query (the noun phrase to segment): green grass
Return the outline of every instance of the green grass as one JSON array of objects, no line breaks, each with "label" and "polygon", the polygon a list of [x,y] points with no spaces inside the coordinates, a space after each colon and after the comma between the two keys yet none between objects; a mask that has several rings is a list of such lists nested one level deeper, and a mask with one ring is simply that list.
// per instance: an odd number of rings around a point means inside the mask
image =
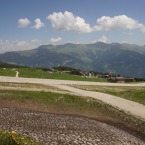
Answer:
[{"label": "green grass", "polygon": [[7,90],[3,90],[1,91],[0,92],[0,101],[14,102],[19,104],[20,102],[21,106],[21,107],[29,102],[31,102],[32,106],[34,105],[32,104],[38,104],[38,107],[43,106],[45,106],[45,108],[49,107],[48,111],[52,107],[54,110],[54,106],[55,107],[59,114],[61,109],[61,113],[71,114],[82,115],[86,115],[90,117],[94,117],[94,116],[99,119],[108,120],[108,119],[117,122],[118,124],[122,124],[133,129],[141,132],[145,134],[145,122],[131,115],[126,113],[122,110],[116,109],[116,108],[102,102],[98,100],[96,100],[92,98],[87,98],[68,94],[64,94],[45,92],[23,91]]},{"label": "green grass", "polygon": [[128,86],[122,87],[124,86],[76,86],[82,89],[86,89],[87,90],[100,92],[109,94],[114,95],[118,97],[125,98],[125,99],[134,101],[142,104],[145,105],[145,87],[139,87],[135,86],[135,87]]},{"label": "green grass", "polygon": [[22,136],[18,134],[14,131],[10,132],[2,131],[0,131],[0,145],[43,145],[39,143],[31,139],[32,138]]},{"label": "green grass", "polygon": [[10,76],[14,77],[16,74],[15,70],[8,68],[5,69],[1,68],[0,69],[0,75],[3,76]]},{"label": "green grass", "polygon": [[51,73],[44,71],[40,70],[42,69],[30,68],[19,68],[15,70],[9,69],[5,69],[5,70],[2,68],[0,68],[0,75],[5,76],[13,76],[13,78],[16,74],[16,71],[19,71],[19,77],[32,78],[38,78],[53,79],[64,80],[85,81],[100,82],[106,82],[106,79],[100,78],[84,78],[80,76],[68,74],[69,73],[63,73],[57,72]]},{"label": "green grass", "polygon": [[36,103],[42,104],[48,106],[57,106],[59,108],[68,108],[84,110],[84,111],[89,110],[89,111],[94,110],[93,107],[93,102],[91,102],[91,98],[89,103],[87,103],[87,100],[88,99],[77,96],[66,94],[62,94],[58,93],[46,92],[48,93],[41,91],[43,92],[26,91],[6,90],[8,91],[2,90],[1,89],[0,95],[0,99],[3,100],[11,101],[16,100],[20,102],[30,101]]}]

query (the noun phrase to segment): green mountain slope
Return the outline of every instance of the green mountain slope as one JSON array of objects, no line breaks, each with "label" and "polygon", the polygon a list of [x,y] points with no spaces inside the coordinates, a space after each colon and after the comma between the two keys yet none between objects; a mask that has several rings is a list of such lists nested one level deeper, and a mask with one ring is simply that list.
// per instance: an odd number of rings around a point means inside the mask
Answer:
[{"label": "green mountain slope", "polygon": [[130,44],[122,44],[116,43],[108,44],[100,42],[92,44],[75,44],[69,43],[62,45],[43,45],[35,49],[31,50],[24,51],[10,52],[5,53],[0,55],[0,60],[7,62],[15,63],[15,64],[28,66],[39,67],[45,67],[66,66],[88,70],[93,70],[101,72],[107,72],[112,71],[126,76],[137,77],[145,77],[145,46],[141,46]]}]

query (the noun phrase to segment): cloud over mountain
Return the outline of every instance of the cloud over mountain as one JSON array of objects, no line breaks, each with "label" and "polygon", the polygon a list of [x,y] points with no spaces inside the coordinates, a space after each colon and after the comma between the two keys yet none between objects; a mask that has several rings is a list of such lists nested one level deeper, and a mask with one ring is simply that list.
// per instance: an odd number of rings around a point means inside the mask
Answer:
[{"label": "cloud over mountain", "polygon": [[109,40],[108,39],[107,37],[103,35],[103,36],[98,39],[98,42],[103,42],[105,43]]},{"label": "cloud over mountain", "polygon": [[[95,26],[90,26],[90,24],[88,23],[82,18],[78,16],[75,16],[73,13],[66,11],[64,13],[60,12],[55,12],[47,16],[46,19],[50,21],[52,25],[53,28],[60,31],[70,31],[80,33],[86,33],[102,31],[119,30],[131,30],[138,29],[142,32],[145,33],[145,25],[136,20],[125,15],[120,15],[112,17],[107,16],[103,16],[97,19],[96,24]],[[23,28],[28,26],[31,22],[26,18],[22,19],[19,19],[18,22],[18,27],[19,27]],[[38,19],[35,19],[35,24],[32,28],[36,29],[37,30],[43,27],[44,27],[45,24],[42,22],[40,18],[36,18]]]},{"label": "cloud over mountain", "polygon": [[106,30],[104,31],[115,30],[123,30],[128,29],[126,30],[131,30],[139,28],[140,29],[144,27],[144,25],[138,22],[138,21],[128,17],[125,15],[118,15],[120,16],[111,17],[113,18],[106,16],[102,16],[101,18],[97,19],[97,25],[94,27],[94,31],[102,31]]},{"label": "cloud over mountain", "polygon": [[84,19],[78,16],[74,16],[74,14],[70,12],[66,11],[64,13],[60,12],[57,13],[55,12],[47,17],[48,20],[50,20],[53,28],[59,30],[63,31],[64,30],[76,32],[85,33],[101,31],[119,30],[130,30],[139,29],[143,32],[145,32],[145,25],[141,23],[136,20],[125,15],[120,15],[112,17],[106,16],[102,16],[102,17],[97,19],[97,23],[96,25],[91,27],[90,24],[86,23]]},{"label": "cloud over mountain", "polygon": [[38,46],[39,44],[40,46],[40,40],[34,39],[28,41],[22,40],[0,40],[0,53],[2,53],[10,51],[26,50],[32,49]]},{"label": "cloud over mountain", "polygon": [[108,39],[104,34],[103,36],[102,36],[96,40],[91,41],[91,43],[95,43],[100,42],[107,43]]},{"label": "cloud over mountain", "polygon": [[62,41],[62,38],[58,37],[56,38],[51,38],[49,42],[52,43],[58,43]]},{"label": "cloud over mountain", "polygon": [[83,33],[87,33],[92,31],[92,30],[89,24],[87,24],[83,18],[76,16],[74,16],[74,14],[70,12],[66,11],[64,13],[60,12],[56,13],[55,11],[54,13],[49,15],[48,17],[47,15],[47,19],[51,21],[52,25],[52,27],[58,30],[62,30],[62,31],[64,30],[76,32]]}]

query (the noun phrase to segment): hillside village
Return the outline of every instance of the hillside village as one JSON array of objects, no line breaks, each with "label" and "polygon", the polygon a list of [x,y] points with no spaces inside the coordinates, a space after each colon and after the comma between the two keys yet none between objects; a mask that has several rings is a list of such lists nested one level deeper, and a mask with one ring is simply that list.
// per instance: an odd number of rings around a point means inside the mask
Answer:
[{"label": "hillside village", "polygon": [[[116,83],[121,83],[136,82],[145,81],[145,79],[143,78],[135,78],[122,76],[119,74],[112,72],[104,73],[93,71],[89,71],[77,69],[69,67],[59,66],[60,67],[48,68],[37,68],[35,69],[39,69],[45,72],[52,73],[57,73],[55,72],[62,74],[67,74],[80,76],[84,78],[101,78],[105,79],[109,82]],[[16,76],[18,77],[19,73],[17,70],[17,68],[30,68],[28,67],[20,66],[6,63],[2,62],[0,62],[0,68],[3,68],[5,70],[7,68],[12,68],[10,69],[16,72]]]}]

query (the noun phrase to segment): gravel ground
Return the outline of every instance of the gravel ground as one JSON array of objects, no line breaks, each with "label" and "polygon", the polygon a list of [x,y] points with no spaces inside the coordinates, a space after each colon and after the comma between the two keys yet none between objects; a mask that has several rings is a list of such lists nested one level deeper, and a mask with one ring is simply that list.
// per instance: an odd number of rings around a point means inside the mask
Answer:
[{"label": "gravel ground", "polygon": [[9,131],[14,130],[23,135],[29,136],[45,144],[46,145],[145,145],[145,142],[144,142],[130,134],[124,131],[117,128],[101,122],[91,119],[83,117],[66,115],[59,115],[41,112],[12,108],[4,108],[0,107],[0,129],[7,130]]}]

